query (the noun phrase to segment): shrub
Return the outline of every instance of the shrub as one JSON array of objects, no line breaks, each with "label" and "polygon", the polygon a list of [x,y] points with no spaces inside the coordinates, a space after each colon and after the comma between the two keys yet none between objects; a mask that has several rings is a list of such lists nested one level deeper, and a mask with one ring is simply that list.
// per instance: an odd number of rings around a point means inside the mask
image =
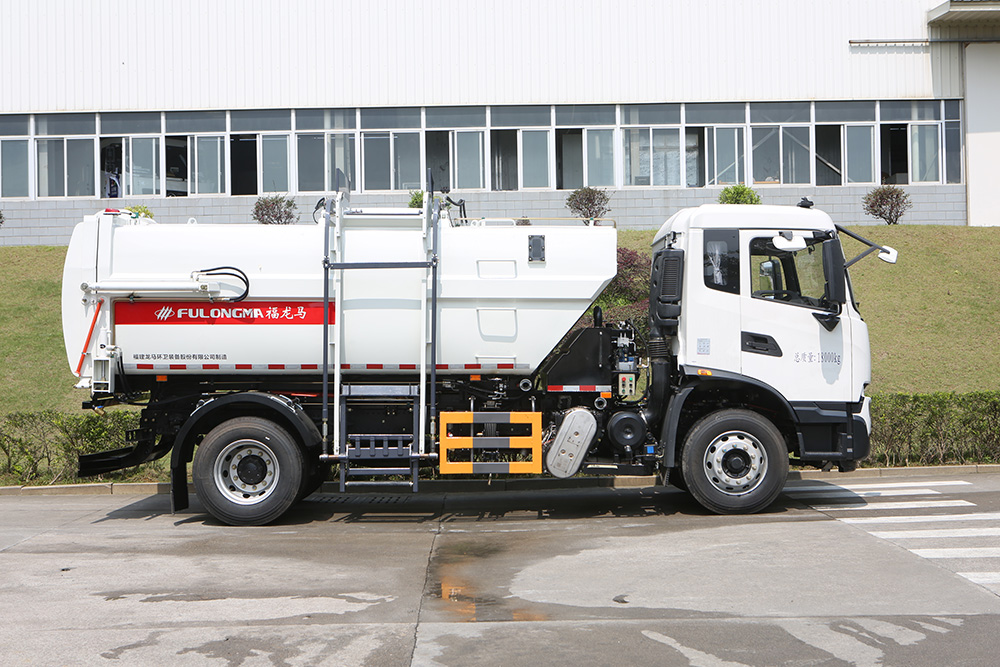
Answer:
[{"label": "shrub", "polygon": [[893,185],[883,185],[873,189],[867,193],[863,199],[863,210],[867,215],[884,221],[889,225],[898,224],[900,219],[912,206],[909,196],[904,190]]},{"label": "shrub", "polygon": [[917,466],[928,465],[1000,462],[1000,392],[976,392],[965,394],[943,393],[921,394],[875,394],[872,400],[872,453],[865,465],[882,466]]},{"label": "shrub", "polygon": [[718,203],[723,204],[738,204],[757,205],[761,204],[761,198],[753,189],[748,186],[741,184],[736,184],[725,187],[720,193],[718,199]]},{"label": "shrub", "polygon": [[128,211],[132,213],[137,217],[144,217],[152,219],[154,216],[152,211],[148,207],[141,205],[135,205],[127,207],[121,210]]},{"label": "shrub", "polygon": [[252,218],[260,224],[291,224],[297,222],[299,217],[296,204],[292,199],[282,195],[260,196],[253,207]]},{"label": "shrub", "polygon": [[[51,483],[74,480],[79,455],[126,447],[125,431],[138,427],[139,414],[130,410],[109,411],[106,415],[89,414],[73,415],[53,411],[9,413],[0,420],[0,473],[6,482],[25,484]],[[136,469],[101,475],[102,478],[122,479],[131,475]]]},{"label": "shrub", "polygon": [[409,192],[410,198],[408,205],[409,208],[423,208],[423,191],[419,190],[414,190]]},{"label": "shrub", "polygon": [[0,226],[2,226],[4,222],[5,219],[2,210],[0,210]]},{"label": "shrub", "polygon": [[566,205],[575,216],[585,219],[595,219],[604,217],[611,210],[609,204],[610,196],[605,190],[589,187],[584,187],[573,191],[567,198]]},{"label": "shrub", "polygon": [[605,308],[632,304],[648,297],[650,265],[651,259],[648,255],[629,248],[619,247],[617,251],[617,273],[599,298],[598,304]]}]

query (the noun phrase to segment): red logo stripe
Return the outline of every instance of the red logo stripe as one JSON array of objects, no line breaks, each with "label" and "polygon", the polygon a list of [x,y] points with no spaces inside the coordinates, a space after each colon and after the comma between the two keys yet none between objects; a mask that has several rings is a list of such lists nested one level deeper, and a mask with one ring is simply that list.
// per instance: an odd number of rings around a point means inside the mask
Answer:
[{"label": "red logo stripe", "polygon": [[[131,302],[122,300],[114,303],[114,321],[118,325],[318,325],[323,323],[323,303],[315,301],[250,301],[236,302],[180,301],[139,301]],[[335,324],[335,309],[331,303],[329,314],[329,324]]]}]

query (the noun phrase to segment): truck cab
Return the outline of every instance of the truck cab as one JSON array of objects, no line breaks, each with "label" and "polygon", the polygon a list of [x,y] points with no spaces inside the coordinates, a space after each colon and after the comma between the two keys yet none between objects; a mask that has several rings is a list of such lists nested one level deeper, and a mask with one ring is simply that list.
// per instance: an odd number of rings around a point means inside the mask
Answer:
[{"label": "truck cab", "polygon": [[[766,463],[783,486],[784,473],[775,474],[774,468],[788,466],[767,455],[761,438],[728,422],[714,430],[731,429],[730,439],[741,444],[715,462],[707,453],[698,457],[696,470],[684,469],[694,428],[710,415],[741,414],[762,417],[781,434],[782,443],[795,462],[822,466],[834,464],[847,471],[869,453],[869,400],[863,393],[870,380],[870,353],[867,327],[850,295],[849,280],[837,227],[824,212],[802,207],[709,205],[680,211],[664,224],[654,239],[654,283],[661,282],[659,292],[651,295],[651,350],[662,348],[672,367],[672,389],[663,429],[667,466],[683,470],[684,483],[697,495],[699,483],[712,498],[699,499],[720,510],[739,511],[769,475],[756,473]],[[705,447],[721,447],[727,434],[720,432]],[[718,475],[720,464],[728,474]]]}]

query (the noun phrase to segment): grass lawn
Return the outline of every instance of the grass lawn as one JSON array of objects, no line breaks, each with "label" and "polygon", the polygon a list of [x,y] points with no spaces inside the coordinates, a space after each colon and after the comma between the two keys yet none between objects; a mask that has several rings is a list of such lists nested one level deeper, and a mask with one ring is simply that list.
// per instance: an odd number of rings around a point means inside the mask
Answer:
[{"label": "grass lawn", "polygon": [[[885,226],[854,226],[851,231],[899,251],[897,263],[891,266],[870,255],[851,267],[852,282],[869,330],[872,350],[873,382],[870,391],[914,393],[1000,390],[1000,228],[979,228],[913,225]],[[648,253],[655,230],[623,230],[619,232],[619,245]],[[844,236],[845,254],[849,260],[867,248],[861,244]]]},{"label": "grass lawn", "polygon": [[0,251],[0,294],[4,295],[0,309],[0,415],[17,411],[34,411],[52,409],[69,412],[80,412],[80,402],[89,398],[88,392],[73,389],[76,379],[70,370],[63,342],[60,308],[61,276],[66,249],[62,247],[2,247]]},{"label": "grass lawn", "polygon": [[[1000,322],[1000,228],[977,228],[930,226],[865,226],[853,230],[880,243],[891,245],[900,252],[897,265],[888,265],[870,256],[851,268],[854,285],[872,336],[873,390],[883,392],[912,392],[1000,390],[1000,342],[997,329]],[[0,249],[0,292],[4,297],[0,310],[0,414],[47,409],[78,412],[87,392],[73,389],[74,381],[63,346],[59,307],[61,273],[65,247],[4,247]],[[622,230],[620,244],[646,253],[654,232],[647,230]],[[845,238],[845,252],[849,258],[861,251],[860,244]]]}]

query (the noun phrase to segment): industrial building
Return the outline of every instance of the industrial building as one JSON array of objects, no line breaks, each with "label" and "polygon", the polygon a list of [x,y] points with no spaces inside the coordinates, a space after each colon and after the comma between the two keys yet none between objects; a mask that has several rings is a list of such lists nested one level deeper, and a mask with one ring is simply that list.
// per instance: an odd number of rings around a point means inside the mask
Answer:
[{"label": "industrial building", "polygon": [[469,216],[565,216],[568,191],[586,185],[609,189],[613,218],[624,227],[655,227],[679,208],[715,201],[722,186],[742,182],[754,188],[766,203],[794,203],[807,196],[842,224],[876,222],[862,213],[861,197],[880,182],[902,185],[915,204],[903,222],[1000,226],[1000,209],[989,201],[1000,171],[1000,2],[978,0],[772,1],[540,0],[278,0],[220,1],[36,0],[30,3],[0,2],[0,128],[0,245],[64,244],[80,217],[106,207],[148,206],[163,223],[248,221],[257,196],[278,193],[294,197],[307,221],[314,202],[345,176],[353,205],[404,204],[432,172],[435,186],[467,200]]}]

